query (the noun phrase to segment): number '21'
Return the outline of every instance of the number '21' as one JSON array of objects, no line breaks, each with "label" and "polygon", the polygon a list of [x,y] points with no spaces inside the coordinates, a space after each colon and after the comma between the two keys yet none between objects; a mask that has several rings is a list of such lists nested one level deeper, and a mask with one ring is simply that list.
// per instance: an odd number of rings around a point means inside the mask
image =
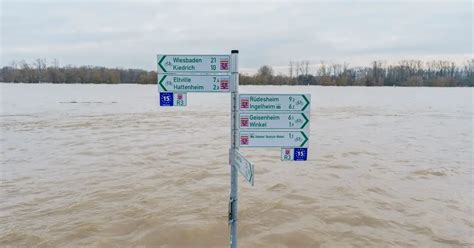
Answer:
[{"label": "number '21'", "polygon": [[214,63],[216,63],[216,57],[211,57],[211,62],[210,60],[211,65],[210,66],[211,70],[216,70],[217,67],[216,66]]}]

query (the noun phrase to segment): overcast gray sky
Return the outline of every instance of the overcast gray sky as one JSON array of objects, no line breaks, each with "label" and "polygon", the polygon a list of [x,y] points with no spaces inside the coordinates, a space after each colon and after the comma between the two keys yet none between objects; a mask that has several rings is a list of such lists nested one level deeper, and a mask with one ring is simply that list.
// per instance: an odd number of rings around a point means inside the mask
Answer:
[{"label": "overcast gray sky", "polygon": [[426,2],[356,2],[352,1],[340,2],[305,1],[272,3],[267,1],[247,2],[216,2],[126,1],[1,1],[1,65],[7,65],[13,60],[45,58],[50,62],[54,58],[59,59],[61,65],[98,65],[111,67],[139,68],[156,71],[156,53],[229,53],[231,49],[240,49],[240,67],[250,73],[265,63],[274,67],[282,72],[290,60],[308,60],[315,64],[321,61],[348,62],[353,66],[369,64],[371,60],[382,59],[390,63],[402,59],[448,59],[460,62],[473,57],[473,1]]}]

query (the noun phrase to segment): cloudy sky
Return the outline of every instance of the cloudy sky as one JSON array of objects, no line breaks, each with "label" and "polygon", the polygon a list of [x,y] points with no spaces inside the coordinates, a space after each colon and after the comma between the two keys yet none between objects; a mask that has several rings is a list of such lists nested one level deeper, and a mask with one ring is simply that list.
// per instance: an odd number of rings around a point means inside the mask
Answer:
[{"label": "cloudy sky", "polygon": [[336,2],[312,1],[273,2],[265,1],[248,2],[211,1],[205,2],[143,1],[10,1],[1,0],[1,66],[8,65],[14,60],[45,58],[50,62],[54,58],[59,59],[61,65],[98,65],[110,67],[139,68],[155,71],[157,53],[229,53],[231,49],[240,49],[240,67],[250,73],[263,64],[271,65],[282,72],[291,60],[309,60],[312,64],[322,61],[339,62],[349,62],[351,66],[366,65],[373,60],[384,60],[389,63],[404,59],[448,59],[460,62],[473,57],[473,1],[451,1],[447,2],[433,1],[416,2],[408,1],[376,1],[371,2],[340,1]]}]

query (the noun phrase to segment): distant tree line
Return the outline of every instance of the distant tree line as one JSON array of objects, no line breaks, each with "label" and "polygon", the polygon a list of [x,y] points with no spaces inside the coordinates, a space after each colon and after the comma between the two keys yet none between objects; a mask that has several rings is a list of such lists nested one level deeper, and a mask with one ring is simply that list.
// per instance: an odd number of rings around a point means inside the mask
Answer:
[{"label": "distant tree line", "polygon": [[143,84],[147,84],[156,83],[156,72],[137,69],[108,68],[96,66],[82,66],[78,67],[70,66],[60,67],[58,62],[55,58],[49,66],[44,59],[38,59],[32,63],[28,63],[24,61],[17,62],[13,62],[8,66],[3,67],[0,72],[0,82],[31,83],[83,83],[106,84],[134,83]]},{"label": "distant tree line", "polygon": [[[287,75],[275,73],[272,67],[266,65],[261,67],[255,75],[240,74],[240,84],[261,85],[307,85],[362,86],[434,86],[443,87],[466,86],[474,87],[474,59],[466,61],[463,65],[457,65],[453,62],[440,60],[425,62],[418,60],[404,60],[395,65],[388,65],[382,61],[373,61],[370,67],[349,67],[349,63],[326,63],[322,61],[317,65],[311,65],[309,61],[290,62]],[[124,83],[157,84],[157,72],[138,69],[109,68],[94,66],[82,66],[78,67],[70,66],[59,67],[59,62],[55,59],[48,65],[45,59],[37,59],[31,64],[24,61],[14,62],[0,69],[0,82],[31,83],[76,83],[117,84]]]},{"label": "distant tree line", "polygon": [[320,64],[313,66],[308,61],[290,62],[288,68],[288,75],[275,75],[271,66],[262,66],[255,75],[244,75],[240,77],[240,84],[264,85],[268,84],[275,85],[279,85],[283,84],[294,85],[357,86],[435,86],[439,87],[474,86],[474,58],[459,66],[453,62],[440,60],[425,62],[418,60],[404,60],[395,65],[387,65],[382,61],[376,61],[372,62],[370,67],[355,67],[351,68],[348,63],[339,64],[337,63],[326,63],[322,60]]}]

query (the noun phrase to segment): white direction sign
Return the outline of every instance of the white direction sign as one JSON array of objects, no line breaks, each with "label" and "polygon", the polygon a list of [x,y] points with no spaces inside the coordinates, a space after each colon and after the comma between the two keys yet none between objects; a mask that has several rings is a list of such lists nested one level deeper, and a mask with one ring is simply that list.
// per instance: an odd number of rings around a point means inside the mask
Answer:
[{"label": "white direction sign", "polygon": [[306,131],[265,131],[239,131],[238,142],[240,147],[308,147],[308,137]]},{"label": "white direction sign", "polygon": [[310,107],[310,94],[239,94],[239,110],[248,112],[253,111],[257,112],[260,111],[309,111]]},{"label": "white direction sign", "polygon": [[245,113],[240,113],[239,120],[239,128],[242,129],[308,129],[309,123],[309,117],[307,114],[302,112],[298,113],[295,112],[291,113],[276,113],[272,112],[262,113],[247,113],[243,112]]},{"label": "white direction sign", "polygon": [[232,165],[236,167],[239,171],[253,187],[254,184],[254,165],[243,156],[238,150],[234,150],[232,149],[231,151]]},{"label": "white direction sign", "polygon": [[158,74],[158,83],[160,91],[169,92],[229,92],[230,84],[230,76],[226,75],[176,75]]},{"label": "white direction sign", "polygon": [[230,55],[157,55],[158,63],[158,74],[169,73],[189,73],[193,72],[198,73],[228,73],[230,68]]}]

